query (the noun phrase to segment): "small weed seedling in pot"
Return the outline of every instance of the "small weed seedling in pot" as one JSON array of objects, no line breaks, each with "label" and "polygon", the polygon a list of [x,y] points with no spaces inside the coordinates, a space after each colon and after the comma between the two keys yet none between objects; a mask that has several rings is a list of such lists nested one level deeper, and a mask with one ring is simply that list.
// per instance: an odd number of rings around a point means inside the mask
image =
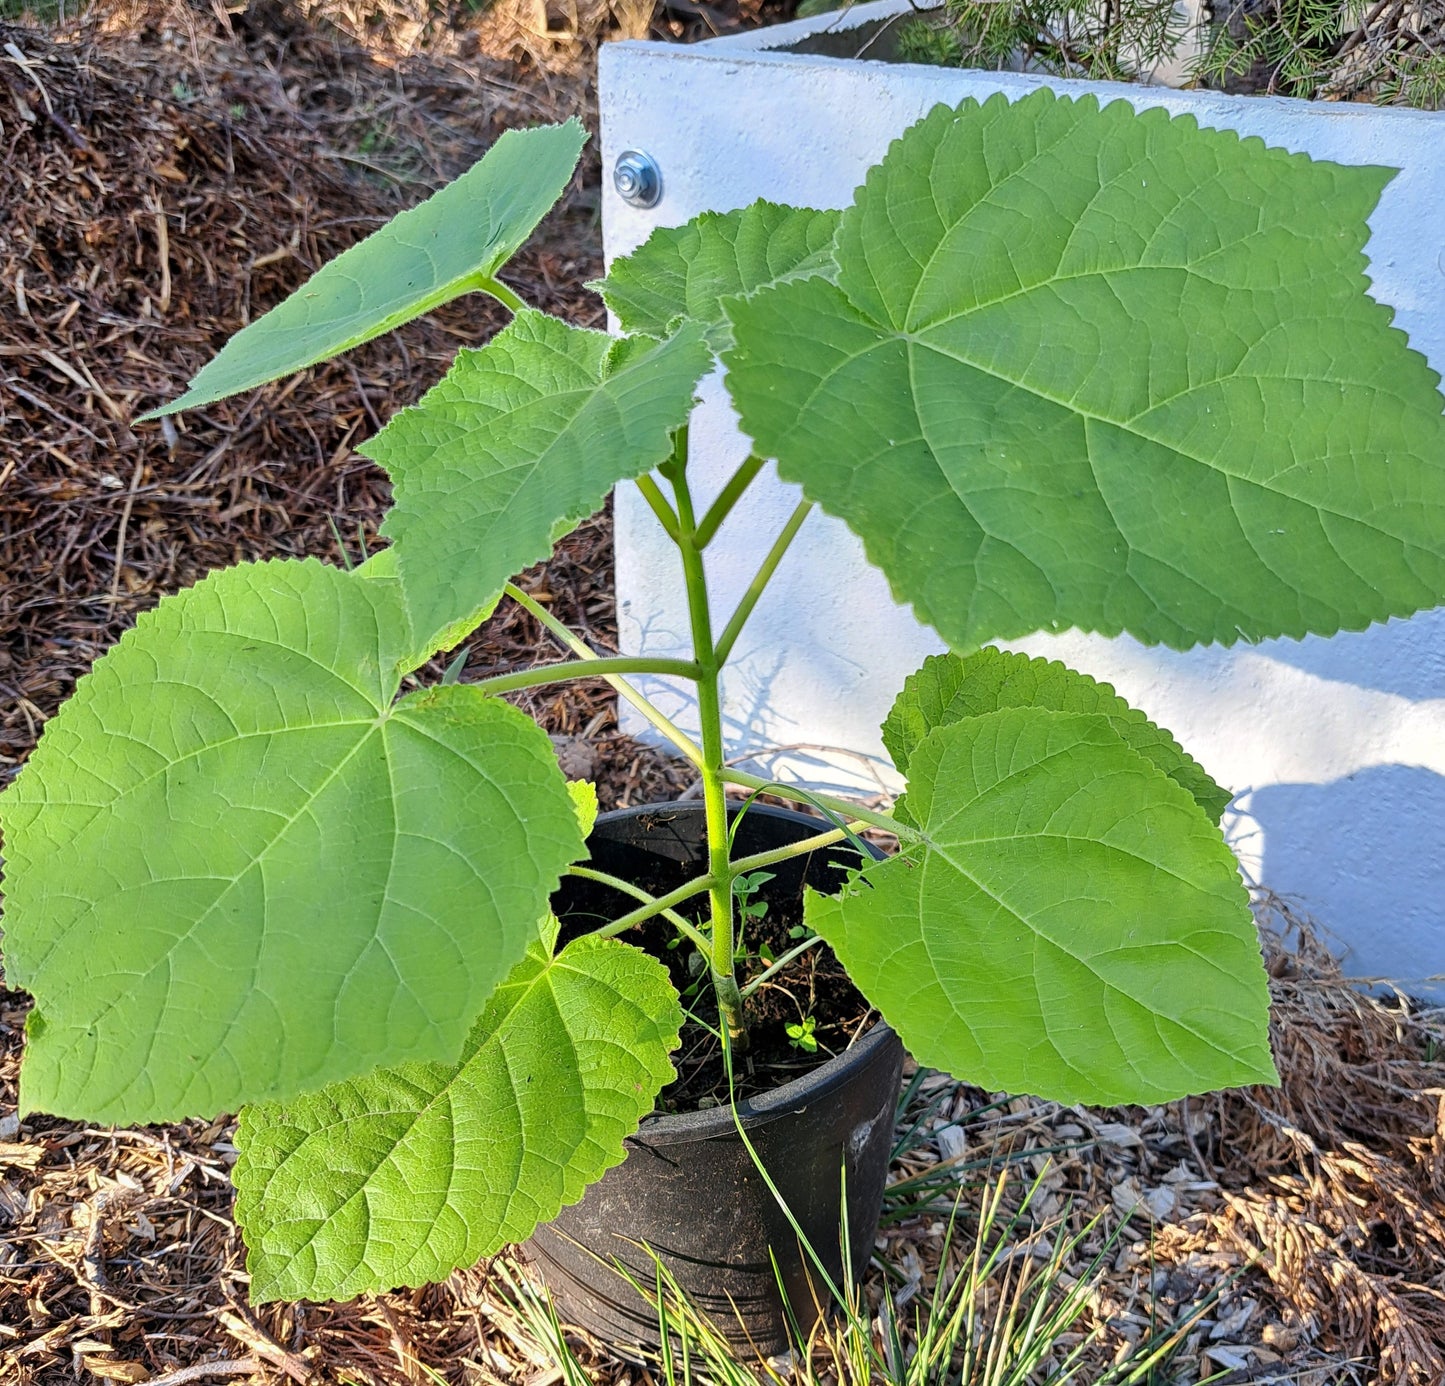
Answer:
[{"label": "small weed seedling in pot", "polygon": [[[894,143],[842,214],[761,203],[656,233],[602,285],[626,336],[583,330],[528,308],[496,275],[568,183],[584,138],[577,123],[507,134],[471,172],[326,266],[282,305],[237,335],[166,411],[194,408],[328,358],[470,290],[507,304],[513,321],[364,446],[395,488],[382,551],[351,572],[312,559],[238,563],[159,603],[83,679],[4,798],[7,979],[32,991],[22,1107],[113,1124],[241,1112],[235,1177],[255,1299],[337,1297],[436,1279],[530,1233],[612,1166],[669,1076],[683,1014],[658,954],[674,929],[701,955],[733,1045],[746,1044],[750,1010],[734,963],[759,872],[871,825],[897,834],[898,854],[860,866],[835,895],[807,894],[804,918],[920,1061],[985,1086],[1081,1103],[1159,1102],[1219,1086],[1272,1081],[1266,982],[1246,893],[1217,823],[1230,796],[1161,729],[1089,677],[984,643],[1072,627],[1174,646],[1353,630],[1445,600],[1445,428],[1437,378],[1366,291],[1366,221],[1391,172],[1319,162],[1163,114],[1038,95],[935,110]],[[895,591],[952,649],[908,678],[883,731],[908,790],[891,815],[812,795],[836,820],[797,845],[741,858],[730,849],[726,786],[790,792],[725,766],[718,676],[764,586],[814,505],[851,525]],[[709,829],[706,871],[658,899],[625,882],[636,908],[560,945],[548,901],[564,872],[594,877],[583,845],[595,799],[565,783],[546,734],[498,695],[546,682],[609,677],[697,767]],[[509,582],[623,483],[637,484],[679,552],[691,616],[691,658],[601,657]],[[562,661],[482,680],[402,689],[407,676],[464,640],[505,594],[527,606],[571,651]],[[705,575],[708,546],[768,459],[804,497],[781,533],[759,545],[757,581],[716,629]],[[685,430],[699,380],[719,361],[754,452],[705,509],[690,488]],[[697,745],[627,685],[630,675],[671,675],[696,689]]]}]

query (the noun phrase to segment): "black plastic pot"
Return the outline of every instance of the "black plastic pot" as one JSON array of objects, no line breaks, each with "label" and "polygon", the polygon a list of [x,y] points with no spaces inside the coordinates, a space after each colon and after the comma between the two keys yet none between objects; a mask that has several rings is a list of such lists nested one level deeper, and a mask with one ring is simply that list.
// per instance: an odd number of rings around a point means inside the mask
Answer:
[{"label": "black plastic pot", "polygon": [[[815,1322],[829,1295],[737,1132],[730,1108],[649,1117],[629,1144],[628,1156],[549,1225],[538,1229],[524,1249],[549,1288],[563,1317],[611,1343],[659,1346],[657,1313],[612,1265],[621,1261],[641,1285],[652,1287],[656,1268],[644,1245],[656,1253],[689,1298],[733,1342],[771,1354],[787,1347],[786,1319],[778,1284],[780,1275],[792,1313],[804,1332]],[[739,1114],[753,1148],[836,1285],[842,1282],[843,1190],[845,1186],[852,1275],[860,1276],[874,1247],[888,1162],[904,1050],[890,1027],[880,1021],[846,1051],[788,1084],[739,1104]],[[665,805],[603,815],[589,842],[593,867],[663,893],[705,869],[704,816],[700,805]],[[775,908],[800,897],[804,884],[833,890],[857,853],[841,845],[777,865],[762,894]],[[821,831],[818,818],[754,804],[737,827],[736,856],[763,852]],[[571,880],[553,901],[561,920],[615,918],[634,904],[607,887]]]}]

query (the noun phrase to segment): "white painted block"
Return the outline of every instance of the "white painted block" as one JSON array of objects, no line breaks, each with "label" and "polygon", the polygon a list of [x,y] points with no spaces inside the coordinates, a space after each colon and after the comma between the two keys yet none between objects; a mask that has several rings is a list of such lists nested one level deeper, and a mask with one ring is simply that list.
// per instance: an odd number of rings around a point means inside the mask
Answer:
[{"label": "white painted block", "polygon": [[[1445,948],[1445,608],[1355,634],[1178,653],[1080,634],[1031,638],[1019,647],[1060,658],[1104,680],[1171,730],[1219,780],[1239,793],[1226,824],[1247,876],[1296,901],[1347,946],[1355,973],[1398,978],[1444,998]],[[1026,74],[967,72],[779,52],[802,36],[859,24],[908,9],[907,0],[886,0],[834,15],[689,47],[623,42],[603,49],[600,78],[604,169],[627,147],[650,152],[663,172],[663,200],[648,212],[629,207],[606,185],[602,221],[608,257],[628,253],[654,229],[765,197],[801,205],[841,208],[893,138],[937,103],[1033,91],[1046,80]],[[842,524],[816,514],[807,523],[742,638],[724,686],[730,745],[781,777],[843,788],[895,783],[877,729],[904,677],[941,644],[900,607]],[[1400,168],[1371,221],[1371,288],[1438,372],[1445,372],[1445,114],[1048,79],[1058,90],[1193,113],[1201,122],[1343,163],[1378,163]],[[623,645],[627,652],[677,653],[688,649],[685,603],[673,551],[633,487],[617,496],[617,574]],[[764,476],[741,504],[707,554],[717,622],[725,620],[797,499],[796,490]],[[712,380],[693,424],[691,469],[708,499],[746,453],[719,380]],[[684,693],[651,688],[685,725],[691,713]]]}]

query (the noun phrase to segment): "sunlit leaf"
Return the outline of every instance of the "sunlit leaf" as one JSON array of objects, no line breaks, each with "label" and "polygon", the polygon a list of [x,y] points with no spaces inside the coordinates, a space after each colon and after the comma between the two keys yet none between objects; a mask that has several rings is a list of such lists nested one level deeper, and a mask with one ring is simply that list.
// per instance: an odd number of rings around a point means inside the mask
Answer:
[{"label": "sunlit leaf", "polygon": [[909,677],[882,727],[883,741],[900,772],[906,775],[913,748],[934,728],[1008,707],[1033,707],[1066,712],[1103,714],[1123,741],[1189,791],[1213,822],[1218,822],[1231,797],[1169,734],[1119,697],[1109,685],[1100,683],[1057,662],[988,648],[966,657],[950,654],[929,657],[918,671]]},{"label": "sunlit leaf", "polygon": [[746,430],[786,478],[855,530],[896,593],[956,649],[1067,626],[1177,646],[1353,629],[1445,601],[1445,423],[1437,377],[1365,291],[1366,221],[1391,173],[1312,160],[1177,117],[1038,92],[1011,104],[1002,96],[934,111],[893,145],[842,218],[835,246],[839,280],[800,279],[727,301],[737,345],[724,355],[730,389]]},{"label": "sunlit leaf", "polygon": [[517,710],[460,685],[394,697],[408,665],[409,631],[389,585],[310,561],[277,561],[225,569],[147,613],[79,685],[0,804],[6,855],[5,965],[7,981],[35,994],[20,1095],[23,1108],[124,1124],[233,1111],[244,1102],[284,1097],[404,1059],[453,1061],[491,992],[524,954],[564,867],[584,852],[577,816],[546,734]]},{"label": "sunlit leaf", "polygon": [[537,943],[493,996],[458,1065],[413,1064],[368,1075],[289,1102],[247,1108],[238,1129],[237,1216],[247,1239],[253,1299],[347,1299],[359,1293],[436,1280],[529,1235],[624,1156],[624,1144],[673,1072],[669,1058],[684,1017],[665,969],[638,949],[612,940],[583,936],[554,957]]},{"label": "sunlit leaf", "polygon": [[401,213],[366,239],[329,261],[277,307],[235,334],[191,382],[186,394],[141,418],[148,419],[209,403],[332,358],[484,284],[520,247],[569,183],[587,134],[575,118],[561,125],[505,132],[474,167],[415,208]]},{"label": "sunlit leaf", "polygon": [[1189,794],[1120,738],[1106,717],[1013,706],[937,728],[914,747],[909,761],[908,816],[923,834],[886,861],[870,863],[842,897],[807,896],[806,921],[830,943],[856,984],[896,1030],[916,1059],[991,1090],[1031,1093],[1067,1103],[1157,1102],[1220,1087],[1275,1080],[1267,1032],[1269,998],[1256,929],[1233,855]]}]

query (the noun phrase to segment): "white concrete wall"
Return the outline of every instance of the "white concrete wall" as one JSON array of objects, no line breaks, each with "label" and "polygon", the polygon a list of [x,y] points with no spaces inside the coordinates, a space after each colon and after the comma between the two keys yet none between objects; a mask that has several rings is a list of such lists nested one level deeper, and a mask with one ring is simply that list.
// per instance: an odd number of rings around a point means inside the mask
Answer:
[{"label": "white concrete wall", "polygon": [[[1445,972],[1445,608],[1355,634],[1180,654],[1076,633],[1020,642],[1103,679],[1174,732],[1220,781],[1239,791],[1227,826],[1247,876],[1298,902],[1347,947],[1353,972],[1418,982]],[[766,197],[797,204],[840,208],[892,139],[936,103],[1034,90],[1040,78],[807,57],[770,51],[805,31],[863,20],[907,5],[886,0],[847,13],[690,47],[625,42],[603,49],[601,67],[604,172],[623,148],[643,148],[660,163],[665,194],[649,212],[627,207],[606,185],[602,220],[608,256],[629,252],[655,228]],[[741,640],[724,688],[730,741],[784,777],[837,786],[893,782],[876,730],[903,679],[940,642],[891,601],[883,578],[866,567],[860,546],[840,523],[816,514],[808,522]],[[1086,83],[1051,82],[1056,88],[1194,113],[1204,125],[1232,128],[1320,158],[1399,167],[1373,218],[1369,252],[1373,291],[1438,371],[1445,372],[1445,114]],[[629,486],[617,498],[617,573],[624,649],[674,653],[687,649],[686,616],[675,559],[649,511]],[[793,489],[764,476],[707,552],[717,620],[724,620],[798,497]],[[747,451],[716,379],[693,424],[692,465],[709,497]],[[679,692],[653,689],[685,724],[690,711]]]}]

